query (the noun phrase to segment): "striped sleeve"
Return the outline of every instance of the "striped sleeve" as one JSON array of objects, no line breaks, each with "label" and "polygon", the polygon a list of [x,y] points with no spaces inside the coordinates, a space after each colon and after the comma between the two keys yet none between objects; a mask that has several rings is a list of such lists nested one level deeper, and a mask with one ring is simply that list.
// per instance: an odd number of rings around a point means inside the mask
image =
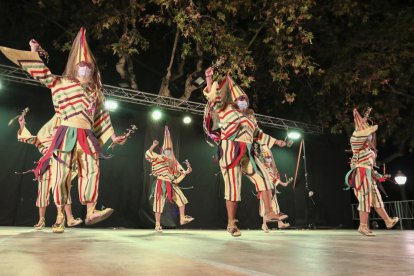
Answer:
[{"label": "striped sleeve", "polygon": [[110,137],[114,134],[114,130],[112,126],[109,113],[104,107],[104,102],[105,101],[101,100],[97,102],[96,112],[95,110],[94,120],[93,131],[98,140],[101,144],[105,144]]},{"label": "striped sleeve", "polygon": [[265,146],[270,150],[273,146],[277,140],[271,136],[265,133],[259,128],[256,120],[254,116],[253,114],[250,118],[254,121],[255,126],[254,135],[253,133],[254,141],[258,143],[262,146]]},{"label": "striped sleeve", "polygon": [[20,142],[31,144],[35,144],[37,137],[32,135],[29,130],[25,127],[24,127],[21,132],[20,129],[17,134],[17,140]]},{"label": "striped sleeve", "polygon": [[145,154],[145,157],[147,161],[151,162],[155,160],[159,157],[161,156],[153,151],[147,150]]},{"label": "striped sleeve", "polygon": [[220,89],[218,89],[218,84],[215,80],[215,82],[213,82],[210,92],[208,92],[207,87],[204,88],[203,93],[210,105],[213,105],[215,109],[221,109],[223,106],[222,96],[220,92]]},{"label": "striped sleeve", "polygon": [[280,184],[281,182],[280,172],[279,174],[278,170],[275,174],[274,179],[274,183],[276,186]]},{"label": "striped sleeve", "polygon": [[44,85],[49,88],[53,88],[57,83],[59,78],[51,73],[48,67],[47,67],[39,56],[37,52],[25,51],[13,49],[5,47],[0,47],[0,51],[11,61],[17,65],[30,74],[33,78],[37,80]]},{"label": "striped sleeve", "polygon": [[183,172],[185,171],[183,167],[179,164],[178,163],[177,168],[174,174],[174,181],[172,181],[176,184],[178,184],[185,178],[186,174]]},{"label": "striped sleeve", "polygon": [[36,146],[40,153],[43,154],[47,151],[48,147],[39,140],[37,136],[33,136],[30,132],[25,126],[23,129],[24,130],[18,132],[17,139],[20,142],[30,144]]}]

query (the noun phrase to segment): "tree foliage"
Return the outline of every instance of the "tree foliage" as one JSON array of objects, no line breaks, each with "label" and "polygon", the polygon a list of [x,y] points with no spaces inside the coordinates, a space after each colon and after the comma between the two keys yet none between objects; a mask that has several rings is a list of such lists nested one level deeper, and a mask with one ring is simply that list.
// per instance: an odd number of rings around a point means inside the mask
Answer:
[{"label": "tree foliage", "polygon": [[380,125],[380,136],[384,143],[390,137],[403,148],[414,146],[414,130],[410,127],[414,119],[413,103],[414,47],[414,6],[412,1],[380,0],[359,1],[355,0],[337,0],[317,2],[313,0],[165,0],[97,0],[87,1],[47,0],[18,2],[7,0],[1,3],[0,15],[3,19],[2,28],[7,45],[14,46],[26,37],[15,33],[29,33],[54,43],[46,46],[65,51],[81,25],[86,27],[100,65],[107,65],[106,70],[114,70],[127,85],[136,89],[147,85],[148,79],[155,80],[159,95],[201,100],[200,93],[192,93],[200,89],[192,80],[203,74],[204,69],[218,60],[226,60],[217,72],[220,77],[230,71],[249,94],[253,107],[260,112],[323,125],[326,130],[335,133],[352,130],[352,108],[373,106],[373,120]]}]

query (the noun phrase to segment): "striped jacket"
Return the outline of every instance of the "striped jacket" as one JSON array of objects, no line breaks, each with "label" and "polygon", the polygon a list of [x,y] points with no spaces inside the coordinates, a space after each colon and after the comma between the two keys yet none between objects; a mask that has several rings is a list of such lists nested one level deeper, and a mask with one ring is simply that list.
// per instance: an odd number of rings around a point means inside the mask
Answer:
[{"label": "striped jacket", "polygon": [[175,161],[174,167],[172,169],[169,165],[169,160],[166,156],[158,154],[153,151],[147,150],[145,156],[147,161],[151,162],[151,174],[155,176],[158,179],[165,180],[173,182],[177,184],[182,181],[185,176],[184,170],[179,163]]},{"label": "striped jacket", "polygon": [[350,164],[351,169],[358,168],[364,168],[368,169],[372,171],[372,176],[376,179],[382,178],[384,176],[374,169],[376,162],[377,153],[369,147],[365,143],[369,136],[358,136],[352,135],[350,139],[351,146],[353,154]]},{"label": "striped jacket", "polygon": [[255,142],[266,146],[270,149],[275,143],[276,139],[266,134],[259,128],[256,120],[254,114],[245,114],[236,109],[232,104],[227,103],[222,99],[227,96],[222,94],[217,82],[214,82],[209,93],[206,87],[203,92],[209,103],[209,105],[214,107],[214,109],[218,116],[219,122],[219,126],[221,130],[221,140],[231,140],[251,144]]},{"label": "striped jacket", "polygon": [[87,87],[83,87],[80,83],[70,79],[53,75],[40,58],[36,52],[24,51],[17,50],[4,47],[0,47],[0,49],[6,57],[26,71],[34,78],[51,90],[52,99],[55,111],[62,119],[61,125],[72,127],[92,130],[94,134],[101,144],[104,144],[111,136],[114,133],[109,114],[104,108],[104,99],[102,91],[90,91]]},{"label": "striped jacket", "polygon": [[356,136],[352,135],[350,139],[351,148],[353,153],[353,155],[351,161],[351,168],[359,167],[363,167],[372,169],[375,164],[376,156],[376,154],[366,143],[368,136]]}]

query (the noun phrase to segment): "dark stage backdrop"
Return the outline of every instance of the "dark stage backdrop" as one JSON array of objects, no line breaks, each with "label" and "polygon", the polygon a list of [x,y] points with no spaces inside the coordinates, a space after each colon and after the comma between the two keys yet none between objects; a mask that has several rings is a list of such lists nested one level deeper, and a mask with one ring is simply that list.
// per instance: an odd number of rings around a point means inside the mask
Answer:
[{"label": "dark stage backdrop", "polygon": [[[181,122],[183,113],[164,110],[164,118],[158,122],[153,122],[149,114],[151,107],[121,103],[118,110],[110,115],[117,134],[121,134],[130,124],[137,124],[138,130],[124,146],[115,148],[113,158],[101,161],[101,172],[99,197],[97,208],[104,206],[115,208],[115,212],[109,219],[101,223],[96,227],[152,228],[154,224],[151,201],[149,195],[150,185],[154,180],[150,175],[150,165],[144,158],[144,154],[155,138],[162,144],[165,124],[170,127],[175,153],[179,161],[190,160],[194,171],[184,179],[181,186],[190,203],[186,207],[187,213],[197,219],[186,228],[224,228],[226,224],[226,214],[223,196],[223,184],[218,165],[214,160],[216,149],[205,142],[200,116],[193,115],[193,124],[185,125]],[[35,204],[37,192],[37,183],[32,180],[33,175],[16,175],[14,171],[24,171],[34,167],[33,163],[41,157],[35,146],[20,143],[16,140],[18,124],[7,128],[8,120],[19,113],[21,109],[28,106],[30,111],[26,119],[28,128],[34,134],[53,114],[51,98],[48,89],[7,83],[3,83],[0,95],[0,225],[17,226],[29,226],[35,223],[38,216]],[[350,192],[343,192],[343,177],[347,169],[347,161],[344,152],[346,141],[343,136],[333,136],[323,135],[317,136],[305,135],[309,186],[314,191],[313,202],[308,196],[308,192],[305,188],[304,168],[302,159],[295,191],[292,184],[286,188],[280,187],[278,197],[282,212],[287,213],[291,224],[301,227],[309,225],[336,227],[340,225],[351,228]],[[259,228],[261,221],[258,212],[258,201],[253,194],[254,186],[243,178],[242,199],[238,211],[239,226],[243,228]],[[299,146],[299,142],[290,148],[273,148],[280,173],[294,176]],[[167,227],[177,227],[178,217],[178,207],[167,203],[161,222]],[[72,182],[73,214],[77,217],[85,218],[86,208],[80,205],[78,198],[77,181]],[[54,221],[56,211],[52,203],[47,212],[46,220],[49,227]],[[263,128],[266,132],[280,139],[285,139],[285,131]]]}]

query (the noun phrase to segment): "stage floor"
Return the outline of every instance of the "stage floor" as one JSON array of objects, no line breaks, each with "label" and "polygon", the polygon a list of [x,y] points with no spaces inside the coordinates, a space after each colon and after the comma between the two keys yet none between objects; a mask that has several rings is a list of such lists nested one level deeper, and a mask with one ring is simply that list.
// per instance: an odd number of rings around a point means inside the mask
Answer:
[{"label": "stage floor", "polygon": [[219,231],[201,230],[165,230],[161,235],[150,230],[112,229],[69,229],[63,234],[52,234],[50,227],[40,232],[26,227],[0,227],[0,275],[197,275],[360,275],[414,275],[414,231],[376,231],[377,237],[365,237],[353,230],[299,230],[273,231],[267,234],[257,230],[244,230],[240,238],[233,238],[223,230]]}]

